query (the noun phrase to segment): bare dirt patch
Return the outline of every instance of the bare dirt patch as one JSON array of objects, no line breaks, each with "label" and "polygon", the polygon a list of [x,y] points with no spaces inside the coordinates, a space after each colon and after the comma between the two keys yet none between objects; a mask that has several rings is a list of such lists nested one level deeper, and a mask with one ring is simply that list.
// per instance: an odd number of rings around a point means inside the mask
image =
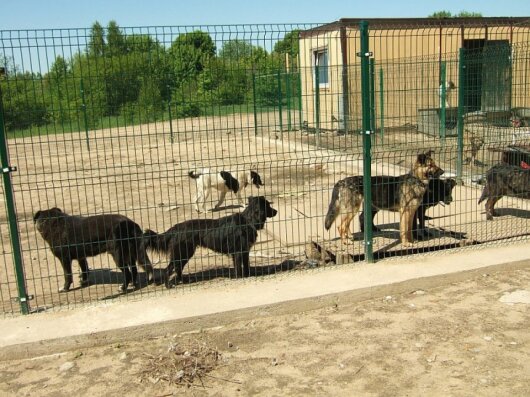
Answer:
[{"label": "bare dirt patch", "polygon": [[[361,302],[342,301],[339,295],[329,306],[316,310],[276,314],[266,308],[257,308],[254,319],[227,321],[212,328],[177,334],[165,333],[150,339],[125,342],[57,353],[25,360],[12,360],[0,363],[0,394],[23,396],[66,396],[75,391],[91,396],[144,395],[160,396],[181,395],[282,395],[393,396],[397,395],[526,396],[530,390],[529,332],[530,314],[527,304],[506,304],[499,300],[509,292],[527,290],[530,283],[530,268],[479,275],[468,280],[427,290],[418,290],[396,295],[380,296]],[[212,370],[189,384],[171,383],[158,375],[147,379],[143,376],[154,358],[166,356],[176,346],[181,350],[192,352],[198,345],[219,353],[217,364]],[[204,356],[197,355],[199,364],[204,363]],[[168,372],[175,376],[179,369]]]}]

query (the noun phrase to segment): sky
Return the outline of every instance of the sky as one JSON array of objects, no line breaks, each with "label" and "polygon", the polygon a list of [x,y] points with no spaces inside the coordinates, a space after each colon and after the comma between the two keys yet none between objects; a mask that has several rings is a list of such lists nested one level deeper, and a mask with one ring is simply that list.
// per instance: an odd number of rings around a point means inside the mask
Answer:
[{"label": "sky", "polygon": [[2,2],[0,13],[0,30],[63,28],[88,28],[97,20],[105,27],[110,20],[115,20],[121,27],[243,24],[282,23],[327,23],[343,18],[372,18],[425,17],[436,11],[447,10],[454,14],[464,10],[482,13],[484,17],[505,16],[530,16],[530,0],[484,0],[479,2],[475,0],[415,0],[411,1],[397,0],[364,1],[342,0],[173,0],[87,0],[82,1],[70,0],[7,0]]}]

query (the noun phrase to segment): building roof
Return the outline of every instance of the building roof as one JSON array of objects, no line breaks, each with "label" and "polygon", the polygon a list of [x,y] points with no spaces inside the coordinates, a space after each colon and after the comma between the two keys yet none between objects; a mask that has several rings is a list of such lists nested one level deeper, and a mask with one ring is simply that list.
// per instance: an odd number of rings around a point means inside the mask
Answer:
[{"label": "building roof", "polygon": [[335,31],[345,27],[352,29],[358,29],[361,21],[367,21],[370,29],[409,29],[428,28],[451,27],[468,27],[472,28],[487,27],[499,27],[522,26],[530,27],[530,16],[526,17],[466,17],[436,18],[341,18],[340,20],[305,30],[300,33],[300,38],[309,37],[327,31]]}]

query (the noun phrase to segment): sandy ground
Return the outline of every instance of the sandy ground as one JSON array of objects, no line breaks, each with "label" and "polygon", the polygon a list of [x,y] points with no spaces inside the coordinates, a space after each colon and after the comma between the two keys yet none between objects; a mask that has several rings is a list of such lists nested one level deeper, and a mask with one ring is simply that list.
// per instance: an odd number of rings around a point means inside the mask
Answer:
[{"label": "sandy ground", "polygon": [[[75,306],[104,299],[117,298],[117,288],[122,276],[108,254],[89,259],[91,287],[80,289],[74,276],[74,288],[69,294],[58,294],[63,281],[63,272],[60,265],[36,231],[32,219],[37,210],[58,206],[70,214],[89,215],[105,213],[119,213],[129,216],[143,227],[163,231],[178,222],[199,217],[220,217],[240,210],[233,195],[228,195],[224,209],[199,215],[193,210],[194,184],[187,174],[190,169],[201,167],[237,170],[256,167],[266,184],[262,189],[246,188],[245,195],[265,194],[279,211],[277,217],[269,221],[252,253],[252,264],[258,275],[291,270],[283,264],[304,261],[307,242],[317,241],[346,257],[365,252],[357,218],[353,222],[354,239],[346,247],[337,242],[336,224],[329,232],[324,230],[323,223],[333,185],[341,178],[360,173],[362,168],[360,140],[358,134],[340,135],[329,132],[318,135],[302,131],[280,133],[274,130],[275,114],[263,114],[259,124],[268,126],[255,135],[252,115],[232,115],[215,118],[173,120],[174,142],[170,141],[169,122],[89,131],[89,148],[82,133],[47,135],[9,140],[10,156],[19,169],[12,177],[17,210],[23,264],[28,294],[32,295],[31,310],[38,311]],[[476,205],[480,189],[467,183],[454,189],[454,203],[429,209],[431,238],[415,246],[421,247],[464,245],[526,235],[530,223],[529,201],[505,198],[497,205],[501,218],[486,223],[482,206]],[[436,139],[407,128],[386,133],[384,145],[374,143],[372,174],[397,174],[406,172],[419,152],[434,148],[436,160],[449,171],[454,170],[455,142],[447,142],[447,152],[441,151]],[[0,282],[1,312],[18,313],[17,292],[7,219],[0,211],[0,248],[6,266],[0,266]],[[229,258],[200,249],[184,270],[195,280],[203,282],[226,276],[231,263]],[[381,210],[375,221],[385,231],[375,236],[374,250],[384,254],[400,250],[398,214]],[[130,294],[133,299],[158,295],[161,287],[145,286]],[[484,171],[479,167],[466,166],[464,170],[469,180],[471,174]],[[155,256],[153,260],[159,269],[166,267],[166,259]],[[491,161],[483,155],[489,153],[484,148],[479,156],[482,161]],[[212,208],[218,195],[214,193],[208,207]],[[74,272],[78,273],[79,267],[74,263]]]},{"label": "sandy ground", "polygon": [[[510,293],[519,293],[529,298],[530,268],[477,275],[467,280],[427,290],[418,290],[396,295],[380,296],[361,302],[341,300],[340,294],[329,306],[315,310],[277,314],[265,307],[257,308],[253,319],[240,321],[237,316],[212,328],[177,334],[165,331],[152,339],[103,345],[25,359],[0,362],[0,394],[8,396],[65,396],[73,394],[99,396],[129,395],[134,396],[208,395],[227,396],[231,395],[294,396],[323,395],[408,396],[527,396],[530,392],[530,333],[530,310],[526,303],[505,303]],[[197,355],[196,369],[203,376],[187,386],[167,382],[166,378],[176,379],[180,367],[175,363],[173,367],[163,362],[187,350],[192,358],[197,350],[214,352],[217,360],[208,362],[214,369],[207,373],[199,370],[208,357]]]}]

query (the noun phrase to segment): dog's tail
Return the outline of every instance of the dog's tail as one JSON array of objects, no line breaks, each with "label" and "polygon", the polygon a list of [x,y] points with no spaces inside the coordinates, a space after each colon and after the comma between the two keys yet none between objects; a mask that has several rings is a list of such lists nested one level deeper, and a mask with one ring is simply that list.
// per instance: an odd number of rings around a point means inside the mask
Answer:
[{"label": "dog's tail", "polygon": [[142,245],[143,239],[143,234],[142,230],[138,224],[131,220],[122,220],[116,227],[114,231],[114,238],[120,243],[123,252],[127,253],[137,260],[139,265],[141,266],[148,275],[148,280],[152,282],[153,276],[153,268],[145,249]]},{"label": "dog's tail", "polygon": [[481,196],[479,199],[478,204],[479,204],[485,200],[485,199],[489,198],[490,194],[489,189],[489,187],[487,183],[486,186],[484,186]]},{"label": "dog's tail", "polygon": [[188,173],[188,176],[193,179],[198,179],[202,174],[203,176],[202,172],[194,170],[190,170]]},{"label": "dog's tail", "polygon": [[331,200],[329,206],[328,211],[325,218],[325,230],[329,230],[340,212],[339,199],[340,191],[341,187],[336,183],[332,192]]},{"label": "dog's tail", "polygon": [[148,229],[143,234],[142,241],[141,245],[144,250],[150,249],[157,252],[167,252],[169,240],[164,233],[159,234],[152,230]]}]

